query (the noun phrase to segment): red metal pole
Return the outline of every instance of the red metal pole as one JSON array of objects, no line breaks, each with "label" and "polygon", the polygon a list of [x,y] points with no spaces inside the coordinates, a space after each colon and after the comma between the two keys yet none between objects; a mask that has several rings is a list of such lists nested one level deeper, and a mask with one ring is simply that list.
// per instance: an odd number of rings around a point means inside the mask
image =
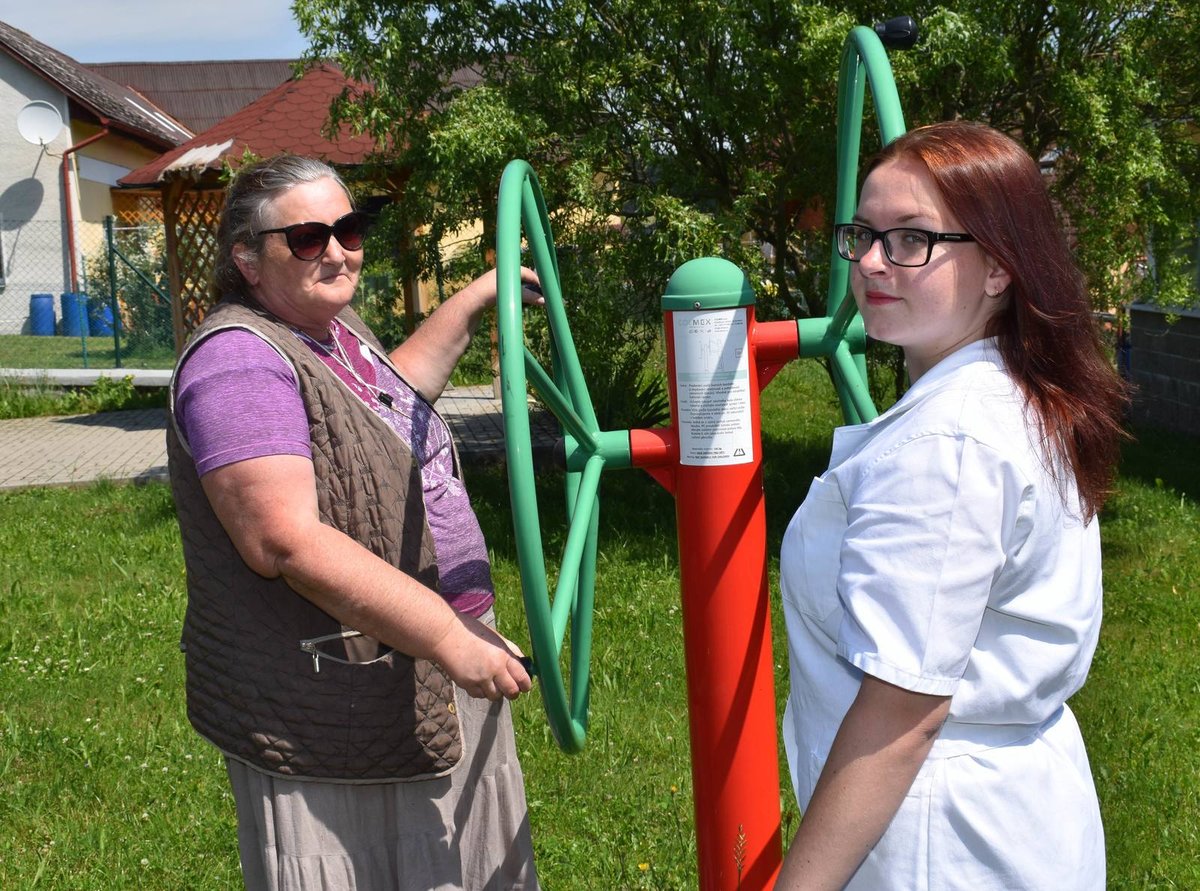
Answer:
[{"label": "red metal pole", "polygon": [[[780,325],[756,326],[752,294],[743,274],[727,261],[704,258],[679,268],[663,300],[673,429],[671,443],[679,462],[668,477],[676,502],[700,889],[712,891],[771,889],[781,865],[780,792],[770,613],[767,585],[765,502],[763,496],[759,395],[781,361],[799,351],[793,323],[790,336]],[[643,456],[634,440],[634,465],[658,464],[649,447]],[[766,355],[761,368],[754,344],[762,338]]]}]

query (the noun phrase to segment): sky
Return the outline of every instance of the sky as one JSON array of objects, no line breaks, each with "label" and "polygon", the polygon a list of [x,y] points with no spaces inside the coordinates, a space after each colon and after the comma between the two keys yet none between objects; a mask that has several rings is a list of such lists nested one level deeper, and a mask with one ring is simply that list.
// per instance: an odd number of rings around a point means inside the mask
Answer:
[{"label": "sky", "polygon": [[25,0],[5,4],[0,21],[29,33],[32,37],[81,63],[128,61],[197,61],[237,59],[297,59],[307,46],[293,17],[289,0],[82,0]]}]

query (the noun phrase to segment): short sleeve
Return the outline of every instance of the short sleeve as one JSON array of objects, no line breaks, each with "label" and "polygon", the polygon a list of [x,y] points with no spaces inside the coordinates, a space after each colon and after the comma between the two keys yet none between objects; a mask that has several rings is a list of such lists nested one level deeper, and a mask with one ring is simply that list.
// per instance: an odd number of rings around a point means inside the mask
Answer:
[{"label": "short sleeve", "polygon": [[229,329],[211,335],[193,350],[178,373],[174,413],[201,476],[220,467],[252,458],[279,455],[312,456],[307,414],[291,366],[266,341],[249,331]]},{"label": "short sleeve", "polygon": [[838,655],[866,673],[911,691],[938,695],[952,695],[965,670],[997,577],[1006,560],[1005,543],[1013,541],[1007,527],[1027,486],[1019,471],[995,449],[964,435],[923,434],[900,445],[872,464],[855,486],[848,501],[847,532],[842,544],[838,594],[845,611],[839,631]]}]

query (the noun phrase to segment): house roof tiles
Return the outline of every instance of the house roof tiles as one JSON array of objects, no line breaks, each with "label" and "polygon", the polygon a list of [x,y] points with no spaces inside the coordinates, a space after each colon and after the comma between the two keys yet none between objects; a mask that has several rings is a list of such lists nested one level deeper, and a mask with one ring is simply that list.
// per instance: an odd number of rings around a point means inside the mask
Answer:
[{"label": "house roof tiles", "polygon": [[86,68],[139,92],[196,133],[201,133],[253,102],[291,77],[294,61],[285,59],[160,62],[119,62],[87,64]]},{"label": "house roof tiles", "polygon": [[236,164],[247,150],[260,158],[288,152],[320,158],[335,164],[354,164],[363,162],[375,149],[375,140],[368,135],[355,135],[345,130],[333,141],[325,136],[324,127],[332,100],[346,87],[362,89],[330,64],[320,64],[278,86],[244,108],[120,180],[122,186],[145,186],[161,183],[175,176],[199,177],[207,170],[218,170],[224,160]]},{"label": "house roof tiles", "polygon": [[192,135],[192,131],[171,117],[141,95],[80,64],[73,59],[42,43],[23,31],[0,21],[0,52],[4,52],[43,78],[54,83],[78,106],[95,116],[99,122],[143,139],[163,148],[174,146]]}]

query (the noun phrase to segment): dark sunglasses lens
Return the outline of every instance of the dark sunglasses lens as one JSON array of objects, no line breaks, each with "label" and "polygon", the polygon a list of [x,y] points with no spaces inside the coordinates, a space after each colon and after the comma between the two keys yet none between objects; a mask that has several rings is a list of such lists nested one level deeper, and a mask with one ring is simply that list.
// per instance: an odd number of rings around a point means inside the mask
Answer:
[{"label": "dark sunglasses lens", "polygon": [[313,260],[319,257],[326,249],[332,229],[328,225],[320,223],[307,223],[292,227],[287,233],[287,243],[289,248],[298,259],[305,260]]},{"label": "dark sunglasses lens", "polygon": [[361,250],[368,230],[368,219],[365,214],[353,213],[342,217],[335,221],[332,230],[333,234],[344,249],[354,251]]}]

